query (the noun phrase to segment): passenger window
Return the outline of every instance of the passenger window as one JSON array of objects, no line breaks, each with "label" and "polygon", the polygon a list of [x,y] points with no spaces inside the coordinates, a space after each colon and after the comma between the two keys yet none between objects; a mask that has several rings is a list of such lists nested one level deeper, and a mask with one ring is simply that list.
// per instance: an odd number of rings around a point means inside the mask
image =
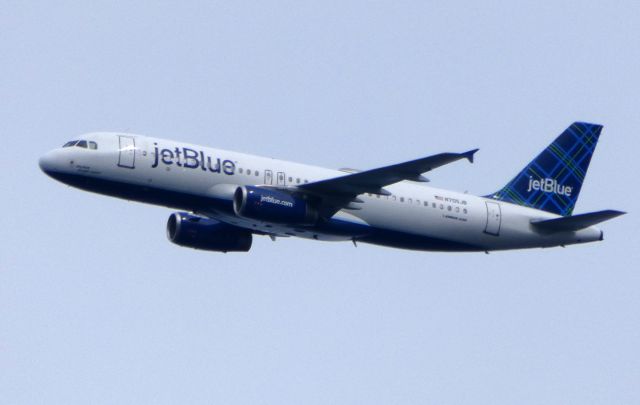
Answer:
[{"label": "passenger window", "polygon": [[255,172],[255,176],[259,176],[259,171],[256,170]]},{"label": "passenger window", "polygon": [[243,172],[243,168],[239,168],[239,173],[242,174]]},{"label": "passenger window", "polygon": [[463,211],[464,214],[468,214],[466,213],[468,212],[466,208],[464,208]]},{"label": "passenger window", "polygon": [[440,204],[439,208],[442,209],[444,209],[444,205],[442,204]]},{"label": "passenger window", "polygon": [[296,182],[298,185],[301,181],[301,179],[300,178],[296,178]]},{"label": "passenger window", "polygon": [[427,201],[423,201],[425,202],[423,203],[425,207],[429,207],[427,206],[429,205]]},{"label": "passenger window", "polygon": [[291,183],[293,182],[293,178],[292,177],[288,177],[288,182]]},{"label": "passenger window", "polygon": [[456,207],[455,210],[456,213],[459,213],[460,211],[460,207]]},{"label": "passenger window", "polygon": [[247,169],[246,173],[247,175],[251,175],[251,170],[249,169]]},{"label": "passenger window", "polygon": [[86,148],[87,148],[87,141],[83,140],[79,141],[76,145],[77,147]]},{"label": "passenger window", "polygon": [[97,143],[93,141],[89,141],[89,149],[96,150],[98,149],[98,147]]},{"label": "passenger window", "polygon": [[413,202],[412,198],[409,198],[408,201],[409,205],[410,204]]},{"label": "passenger window", "polygon": [[436,208],[436,203],[432,203],[432,208]]},{"label": "passenger window", "polygon": [[452,210],[452,206],[449,205],[447,208],[448,211],[451,211]]},{"label": "passenger window", "polygon": [[400,197],[400,202],[404,202],[404,197]]}]

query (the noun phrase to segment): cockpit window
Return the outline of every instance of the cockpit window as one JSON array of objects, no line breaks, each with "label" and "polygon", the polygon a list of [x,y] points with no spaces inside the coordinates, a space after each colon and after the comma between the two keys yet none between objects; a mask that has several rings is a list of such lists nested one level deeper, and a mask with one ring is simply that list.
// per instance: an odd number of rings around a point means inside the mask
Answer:
[{"label": "cockpit window", "polygon": [[63,148],[72,147],[77,147],[86,148],[94,150],[98,150],[98,144],[94,141],[78,140],[74,140],[68,142],[63,145]]}]

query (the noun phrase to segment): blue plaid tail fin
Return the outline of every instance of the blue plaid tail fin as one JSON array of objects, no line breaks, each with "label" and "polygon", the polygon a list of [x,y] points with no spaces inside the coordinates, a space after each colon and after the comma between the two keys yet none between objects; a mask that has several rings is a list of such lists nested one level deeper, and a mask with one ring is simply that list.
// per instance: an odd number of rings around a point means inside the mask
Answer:
[{"label": "blue plaid tail fin", "polygon": [[565,216],[571,215],[577,200],[593,153],[602,129],[601,125],[579,122],[575,122],[568,128],[564,132],[502,189],[488,197],[498,200],[534,208]]}]

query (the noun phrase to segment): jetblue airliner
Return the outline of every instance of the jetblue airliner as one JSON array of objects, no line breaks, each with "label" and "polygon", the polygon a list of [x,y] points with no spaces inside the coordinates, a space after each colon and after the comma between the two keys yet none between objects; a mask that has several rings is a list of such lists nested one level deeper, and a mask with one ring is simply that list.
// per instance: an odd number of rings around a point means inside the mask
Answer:
[{"label": "jetblue airliner", "polygon": [[609,210],[572,215],[593,153],[602,129],[601,125],[577,122],[569,127],[504,187],[487,196],[477,196],[426,186],[424,173],[462,159],[472,162],[477,149],[461,153],[442,153],[410,161],[364,171],[349,169],[334,170],[127,133],[89,133],[45,154],[39,161],[41,169],[54,179],[77,188],[125,199],[170,207],[180,211],[170,215],[167,225],[167,235],[170,241],[182,246],[217,252],[250,251],[253,235],[265,235],[275,239],[279,237],[298,237],[326,241],[350,241],[423,251],[481,251],[561,246],[603,240],[603,232],[594,225],[623,214],[619,211]]}]

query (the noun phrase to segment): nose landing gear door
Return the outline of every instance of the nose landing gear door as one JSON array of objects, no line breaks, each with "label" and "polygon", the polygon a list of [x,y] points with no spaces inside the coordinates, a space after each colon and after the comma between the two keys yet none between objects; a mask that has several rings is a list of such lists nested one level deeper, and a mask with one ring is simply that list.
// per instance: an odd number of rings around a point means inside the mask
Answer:
[{"label": "nose landing gear door", "polygon": [[124,168],[135,169],[135,139],[131,136],[123,135],[119,135],[119,151],[118,166]]}]

